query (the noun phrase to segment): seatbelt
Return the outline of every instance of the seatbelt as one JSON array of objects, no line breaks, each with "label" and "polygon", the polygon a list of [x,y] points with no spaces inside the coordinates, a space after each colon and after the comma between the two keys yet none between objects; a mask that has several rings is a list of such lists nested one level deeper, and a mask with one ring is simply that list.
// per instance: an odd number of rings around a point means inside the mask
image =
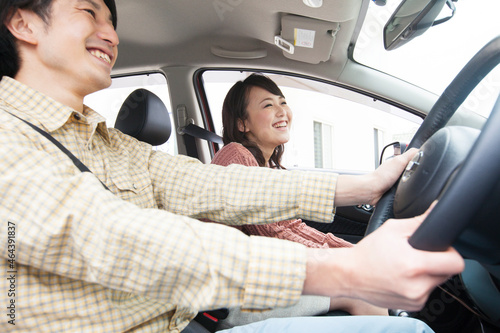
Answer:
[{"label": "seatbelt", "polygon": [[188,156],[196,157],[197,159],[198,155],[195,138],[197,138],[205,140],[209,142],[215,142],[213,143],[223,144],[222,138],[218,135],[201,127],[194,124],[189,124],[179,129],[179,131],[184,137],[184,142],[186,146],[186,149]]},{"label": "seatbelt", "polygon": [[[82,172],[87,172],[92,173],[92,171],[63,145],[51,135],[37,126],[28,121],[23,119],[8,111],[4,110],[6,112],[19,119],[31,127],[50,141],[70,158],[76,167]],[[225,319],[228,315],[228,310],[224,308],[223,309],[201,312],[197,315],[196,320],[208,330],[211,332],[215,332],[219,320]],[[193,124],[190,124],[183,128],[182,132],[191,138],[194,145],[194,149],[196,152],[196,148],[194,138],[200,138],[208,141],[222,144],[222,138],[214,133]],[[104,188],[110,191],[108,187],[101,181],[100,181]]]},{"label": "seatbelt", "polygon": [[227,308],[216,309],[218,310],[203,311],[198,313],[194,320],[200,324],[205,328],[211,333],[215,333],[217,330],[220,321],[225,319],[228,317],[229,311]]},{"label": "seatbelt", "polygon": [[203,139],[210,142],[214,142],[219,144],[223,144],[223,142],[222,138],[218,135],[201,127],[194,124],[188,124],[188,125],[182,128],[181,127],[181,132],[185,134],[189,135],[195,138],[198,138]]},{"label": "seatbelt", "polygon": [[[92,173],[92,171],[75,156],[63,145],[61,143],[48,133],[37,126],[28,121],[23,119],[12,113],[8,111],[4,110],[6,112],[17,118],[27,124],[50,141],[55,145],[70,158],[76,167],[82,172],[87,172]],[[102,181],[99,182],[103,185],[105,189],[110,190]]]},{"label": "seatbelt", "polygon": [[177,125],[178,127],[177,132],[183,136],[187,154],[192,157],[198,158],[198,154],[196,144],[196,138],[202,139],[207,141],[216,143],[223,144],[222,138],[218,135],[199,126],[195,125],[193,120],[189,118],[186,106],[182,104],[177,105],[175,113],[176,113],[178,122]]}]

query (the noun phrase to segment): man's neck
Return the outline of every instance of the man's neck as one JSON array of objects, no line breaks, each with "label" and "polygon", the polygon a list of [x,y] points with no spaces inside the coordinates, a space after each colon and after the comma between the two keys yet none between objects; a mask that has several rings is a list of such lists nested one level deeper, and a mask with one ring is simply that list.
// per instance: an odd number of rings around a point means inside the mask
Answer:
[{"label": "man's neck", "polygon": [[15,78],[18,81],[42,93],[58,102],[70,107],[79,112],[83,112],[83,99],[86,95],[72,92],[69,88],[72,84],[47,75],[34,72],[26,75],[26,71],[19,71]]}]

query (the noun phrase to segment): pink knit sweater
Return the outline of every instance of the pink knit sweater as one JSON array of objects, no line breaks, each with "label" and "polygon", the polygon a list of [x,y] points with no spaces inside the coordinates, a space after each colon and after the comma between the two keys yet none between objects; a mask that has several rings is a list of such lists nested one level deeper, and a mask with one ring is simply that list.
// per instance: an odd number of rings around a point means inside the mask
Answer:
[{"label": "pink knit sweater", "polygon": [[[325,234],[314,228],[308,226],[299,219],[287,220],[265,225],[246,225],[242,226],[241,230],[248,235],[256,235],[284,239],[300,243],[313,248],[352,247],[351,243],[337,237],[330,233]],[[259,166],[257,161],[250,151],[240,144],[234,142],[225,146],[217,153],[212,161],[212,164],[227,166],[231,164],[239,164],[247,166]]]}]

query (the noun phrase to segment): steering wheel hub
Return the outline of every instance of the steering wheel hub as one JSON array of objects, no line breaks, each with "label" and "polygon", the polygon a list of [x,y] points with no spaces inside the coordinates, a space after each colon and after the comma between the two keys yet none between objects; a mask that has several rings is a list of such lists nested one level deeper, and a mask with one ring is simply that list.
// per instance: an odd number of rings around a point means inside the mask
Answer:
[{"label": "steering wheel hub", "polygon": [[422,159],[424,153],[422,150],[415,154],[415,155],[406,168],[401,179],[402,182],[405,182],[409,180],[411,176],[415,173],[417,169],[420,164],[420,160]]},{"label": "steering wheel hub", "polygon": [[466,157],[480,132],[479,130],[460,126],[450,126],[437,131],[421,148],[407,167],[397,188],[394,200],[394,215],[398,218],[407,218],[422,214],[430,205],[433,201],[437,199],[454,173],[460,166]]}]

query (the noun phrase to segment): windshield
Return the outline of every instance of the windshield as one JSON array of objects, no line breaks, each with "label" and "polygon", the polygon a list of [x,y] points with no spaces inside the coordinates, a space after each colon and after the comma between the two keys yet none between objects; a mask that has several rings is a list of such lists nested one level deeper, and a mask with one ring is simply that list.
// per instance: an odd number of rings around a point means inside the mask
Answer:
[{"label": "windshield", "polygon": [[[454,3],[456,7],[455,15],[448,21],[430,28],[422,35],[394,50],[386,51],[383,46],[383,28],[390,17],[401,1],[397,0],[388,0],[386,6],[378,6],[371,0],[367,16],[359,35],[354,52],[354,58],[357,62],[397,77],[434,93],[440,95],[461,69],[473,56],[477,51],[494,38],[500,35],[500,21],[497,16],[500,11],[500,0],[459,0]],[[499,66],[483,82],[483,96],[485,90],[489,90],[487,104],[492,106],[498,95],[500,84],[500,71]],[[445,5],[438,19],[450,15],[452,10]],[[479,109],[474,111],[480,113]]]}]

